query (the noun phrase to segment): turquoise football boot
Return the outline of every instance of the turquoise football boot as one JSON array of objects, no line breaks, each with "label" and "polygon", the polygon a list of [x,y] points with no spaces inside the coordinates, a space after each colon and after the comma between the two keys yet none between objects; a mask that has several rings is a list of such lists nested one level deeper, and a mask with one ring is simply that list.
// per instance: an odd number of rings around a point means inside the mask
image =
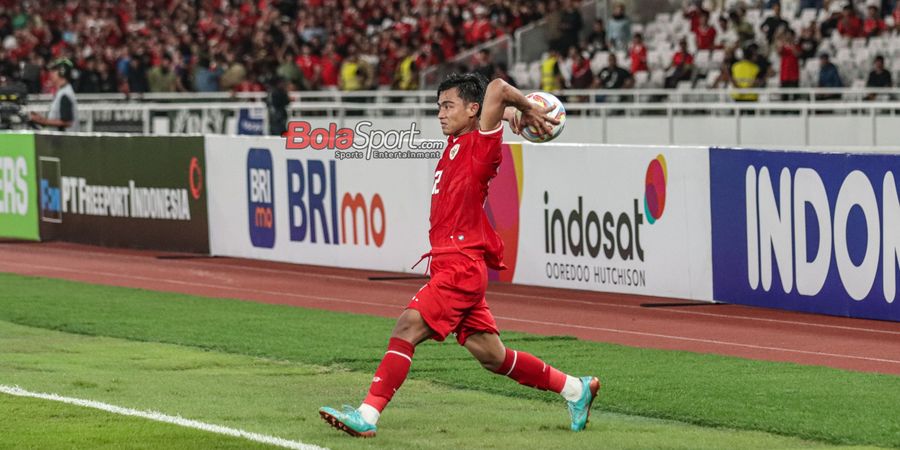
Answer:
[{"label": "turquoise football boot", "polygon": [[365,421],[359,411],[349,405],[343,405],[343,413],[329,407],[323,407],[319,409],[320,416],[333,427],[355,437],[371,438],[375,436],[377,428],[376,426]]},{"label": "turquoise football boot", "polygon": [[583,386],[582,397],[575,401],[568,401],[567,405],[571,420],[571,430],[576,432],[581,431],[585,428],[589,418],[591,405],[596,398],[600,387],[600,381],[595,377],[586,376],[581,378]]}]

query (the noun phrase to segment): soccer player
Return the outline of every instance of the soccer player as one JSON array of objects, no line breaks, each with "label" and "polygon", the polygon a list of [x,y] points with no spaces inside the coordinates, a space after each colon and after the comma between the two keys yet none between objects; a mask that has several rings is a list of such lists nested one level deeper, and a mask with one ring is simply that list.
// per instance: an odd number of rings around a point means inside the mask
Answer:
[{"label": "soccer player", "polygon": [[[483,209],[490,181],[496,174],[501,161],[502,120],[509,121],[515,133],[530,125],[548,134],[558,121],[545,115],[554,107],[545,108],[531,102],[517,89],[497,78],[488,84],[482,76],[471,73],[450,75],[438,88],[439,119],[443,133],[448,136],[448,143],[435,171],[431,205],[429,238],[432,249],[423,258],[430,258],[431,279],[412,299],[398,320],[390,338],[387,351],[376,371],[367,396],[357,409],[345,405],[342,412],[327,406],[319,409],[320,416],[334,427],[356,437],[373,437],[381,413],[407,377],[416,345],[430,338],[441,341],[451,334],[489,371],[509,377],[523,385],[559,393],[567,401],[573,431],[583,431],[600,386],[597,377],[571,377],[528,353],[506,348],[502,342],[494,319],[485,299],[488,267],[502,270],[503,242],[490,223]],[[522,111],[521,124],[516,119],[516,110]]]}]

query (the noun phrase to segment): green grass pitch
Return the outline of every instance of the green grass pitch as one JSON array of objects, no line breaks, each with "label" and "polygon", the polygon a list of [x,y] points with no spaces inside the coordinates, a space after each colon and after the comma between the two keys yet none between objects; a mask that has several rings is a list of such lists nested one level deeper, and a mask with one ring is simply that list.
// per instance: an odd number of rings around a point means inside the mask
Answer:
[{"label": "green grass pitch", "polygon": [[[418,348],[410,377],[380,421],[378,438],[356,441],[326,426],[315,413],[319,405],[359,404],[384,349],[393,321],[374,317],[0,274],[0,384],[168,414],[331,448],[820,448],[839,446],[900,447],[900,377],[682,352],[641,349],[574,339],[504,332],[503,337],[508,346],[533,353],[564,370],[577,374],[597,373],[605,383],[588,428],[584,433],[569,433],[564,403],[554,394],[532,390],[485,371],[454,343],[426,343]],[[42,400],[0,395],[0,448],[258,448],[259,443]]]}]

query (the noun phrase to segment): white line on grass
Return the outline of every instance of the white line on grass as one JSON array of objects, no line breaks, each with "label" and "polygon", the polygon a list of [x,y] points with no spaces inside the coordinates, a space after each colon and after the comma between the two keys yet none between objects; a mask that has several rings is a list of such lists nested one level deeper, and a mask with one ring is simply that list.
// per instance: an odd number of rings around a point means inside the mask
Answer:
[{"label": "white line on grass", "polygon": [[213,433],[237,437],[266,444],[297,450],[328,450],[318,446],[271,436],[255,433],[233,428],[186,419],[179,416],[172,416],[152,411],[141,411],[94,401],[61,396],[56,394],[38,393],[28,391],[15,386],[0,385],[0,392],[14,396],[35,398],[60,402],[73,405],[91,408],[122,415],[133,416]]}]

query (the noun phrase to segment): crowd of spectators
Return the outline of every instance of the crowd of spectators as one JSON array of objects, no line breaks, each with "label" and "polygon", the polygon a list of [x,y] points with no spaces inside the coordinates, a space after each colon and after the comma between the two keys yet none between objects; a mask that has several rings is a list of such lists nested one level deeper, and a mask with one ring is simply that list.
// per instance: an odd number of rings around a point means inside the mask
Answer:
[{"label": "crowd of spectators", "polygon": [[[342,89],[348,91],[379,88],[418,89],[418,73],[483,42],[507,34],[535,20],[546,18],[550,53],[541,65],[540,87],[549,92],[564,88],[634,88],[637,73],[650,71],[647,44],[621,3],[612,3],[609,17],[587,24],[587,34],[577,32],[585,27],[576,0],[215,0],[0,0],[0,77],[22,81],[32,93],[52,91],[45,64],[63,56],[75,64],[73,84],[77,93],[263,91],[277,80],[285,82],[288,90]],[[811,57],[820,60],[817,86],[831,87],[848,85],[820,44],[834,33],[850,38],[872,38],[900,31],[900,3],[835,4],[840,0],[801,0],[801,6],[829,11],[796,31],[784,17],[778,0],[768,0],[766,18],[754,27],[746,18],[748,9],[741,4],[714,13],[704,8],[702,0],[689,0],[681,15],[689,24],[689,33],[678,40],[660,84],[671,89],[686,81],[696,85],[704,74],[694,62],[698,52],[725,52],[714,86],[754,87],[772,85],[798,87],[802,64]],[[476,54],[470,68],[490,78],[501,77],[516,83],[505,64],[496,64],[487,50]],[[866,86],[885,87],[895,84],[883,56],[874,58]],[[608,53],[601,68],[591,64],[598,52]]]},{"label": "crowd of spectators", "polygon": [[[706,73],[694,63],[698,53],[704,52],[706,57],[716,51],[724,54],[721,63],[709,69],[717,74],[709,87],[741,87],[746,88],[772,86],[792,88],[800,87],[802,69],[809,58],[817,61],[818,73],[812,83],[812,87],[847,87],[851,81],[842,77],[828,46],[823,44],[835,33],[847,40],[886,37],[900,33],[900,1],[890,5],[890,0],[862,4],[837,0],[801,0],[801,8],[813,8],[822,20],[809,22],[795,30],[782,13],[781,4],[776,0],[761,3],[763,20],[754,26],[747,19],[748,7],[741,3],[715,13],[704,8],[702,0],[689,0],[679,15],[690,24],[688,32],[679,39],[669,61],[660,84],[667,88],[674,88],[684,81],[697,86],[704,85]],[[634,25],[627,15],[623,4],[615,3],[609,20],[597,19],[587,37],[568,49],[556,49],[548,53],[541,67],[540,87],[545,90],[564,88],[594,88],[617,89],[634,87],[638,73],[645,72],[645,80],[649,76],[648,49],[644,34],[632,31]],[[887,67],[885,55],[873,53],[866,63],[872,67],[864,82],[866,87],[893,87],[894,82],[891,72]],[[606,67],[582,70],[575,76],[574,68],[606,52],[599,60],[608,61]],[[753,94],[735,94],[735,100],[757,100]],[[663,42],[667,50],[671,43]]]},{"label": "crowd of spectators", "polygon": [[78,93],[261,91],[275,79],[286,80],[291,90],[333,89],[356,90],[382,87],[417,89],[417,71],[448,59],[463,50],[502,35],[548,14],[552,2],[537,0],[297,0],[0,0],[0,76],[24,82],[32,93],[51,91],[45,64],[65,56],[75,63],[73,85]]}]

